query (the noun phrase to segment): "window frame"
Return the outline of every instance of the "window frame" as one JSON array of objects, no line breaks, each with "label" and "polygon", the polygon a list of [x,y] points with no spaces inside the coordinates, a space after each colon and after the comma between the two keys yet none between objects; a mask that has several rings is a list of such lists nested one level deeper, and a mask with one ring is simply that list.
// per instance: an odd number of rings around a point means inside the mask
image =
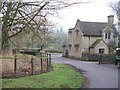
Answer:
[{"label": "window frame", "polygon": [[104,54],[105,52],[105,48],[99,48],[99,54]]},{"label": "window frame", "polygon": [[72,45],[69,45],[69,49],[71,53]]},{"label": "window frame", "polygon": [[109,31],[108,35],[108,39],[111,39],[111,33]]},{"label": "window frame", "polygon": [[74,48],[75,46],[75,53],[78,53],[79,51],[79,44],[75,44]]},{"label": "window frame", "polygon": [[107,39],[107,33],[105,33],[105,39]]},{"label": "window frame", "polygon": [[75,46],[75,53],[78,53],[79,51],[79,47],[77,46]]},{"label": "window frame", "polygon": [[111,33],[110,32],[106,32],[105,35],[105,39],[111,39]]}]

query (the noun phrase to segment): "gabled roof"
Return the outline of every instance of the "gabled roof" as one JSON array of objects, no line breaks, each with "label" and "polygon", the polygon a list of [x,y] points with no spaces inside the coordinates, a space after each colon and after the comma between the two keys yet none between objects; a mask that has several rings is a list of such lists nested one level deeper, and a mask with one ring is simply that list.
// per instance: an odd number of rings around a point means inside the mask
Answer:
[{"label": "gabled roof", "polygon": [[103,39],[98,39],[88,48],[94,48],[102,41],[107,45],[104,41]]},{"label": "gabled roof", "polygon": [[[102,30],[105,29],[108,25],[114,32],[114,35],[117,35],[117,31],[114,25],[110,26],[107,24],[109,23],[99,22],[91,22],[81,21],[78,19],[76,23],[77,27],[79,26],[79,27],[82,31],[83,35],[87,35],[85,36],[89,35],[94,36],[101,36]],[[70,28],[70,30],[71,30],[71,29]]]}]

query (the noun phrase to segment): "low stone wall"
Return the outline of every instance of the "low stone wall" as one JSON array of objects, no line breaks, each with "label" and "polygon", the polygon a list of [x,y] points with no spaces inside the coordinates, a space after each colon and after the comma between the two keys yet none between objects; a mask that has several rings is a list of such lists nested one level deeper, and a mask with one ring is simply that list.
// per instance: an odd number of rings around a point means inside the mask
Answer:
[{"label": "low stone wall", "polygon": [[82,60],[91,61],[97,61],[101,63],[115,63],[115,55],[111,54],[97,54],[87,53],[83,53],[82,56],[81,60],[82,58]]}]

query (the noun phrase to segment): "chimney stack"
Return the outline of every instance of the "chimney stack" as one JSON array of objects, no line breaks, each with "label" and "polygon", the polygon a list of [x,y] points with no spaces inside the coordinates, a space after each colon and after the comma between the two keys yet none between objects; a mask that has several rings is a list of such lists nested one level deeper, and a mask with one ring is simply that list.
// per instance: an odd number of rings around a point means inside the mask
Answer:
[{"label": "chimney stack", "polygon": [[109,15],[108,18],[108,24],[109,26],[113,25],[114,21],[114,15]]}]

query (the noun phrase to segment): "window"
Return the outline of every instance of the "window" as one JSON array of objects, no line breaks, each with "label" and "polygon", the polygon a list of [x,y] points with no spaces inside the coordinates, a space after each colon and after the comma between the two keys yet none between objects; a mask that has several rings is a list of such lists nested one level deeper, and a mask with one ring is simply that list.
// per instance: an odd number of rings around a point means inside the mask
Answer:
[{"label": "window", "polygon": [[71,48],[72,46],[73,45],[69,44],[69,49],[71,53]]},{"label": "window", "polygon": [[71,45],[69,48],[69,49],[71,53]]},{"label": "window", "polygon": [[77,53],[79,50],[79,44],[75,44],[75,52]]},{"label": "window", "polygon": [[108,39],[110,39],[111,33],[108,33]]},{"label": "window", "polygon": [[105,39],[107,39],[107,33],[105,33]]},{"label": "window", "polygon": [[111,39],[111,33],[105,33],[105,39]]},{"label": "window", "polygon": [[77,46],[75,46],[75,52],[77,53],[79,51],[79,47]]},{"label": "window", "polygon": [[99,53],[104,53],[105,51],[105,49],[104,48],[100,48],[99,51]]}]

